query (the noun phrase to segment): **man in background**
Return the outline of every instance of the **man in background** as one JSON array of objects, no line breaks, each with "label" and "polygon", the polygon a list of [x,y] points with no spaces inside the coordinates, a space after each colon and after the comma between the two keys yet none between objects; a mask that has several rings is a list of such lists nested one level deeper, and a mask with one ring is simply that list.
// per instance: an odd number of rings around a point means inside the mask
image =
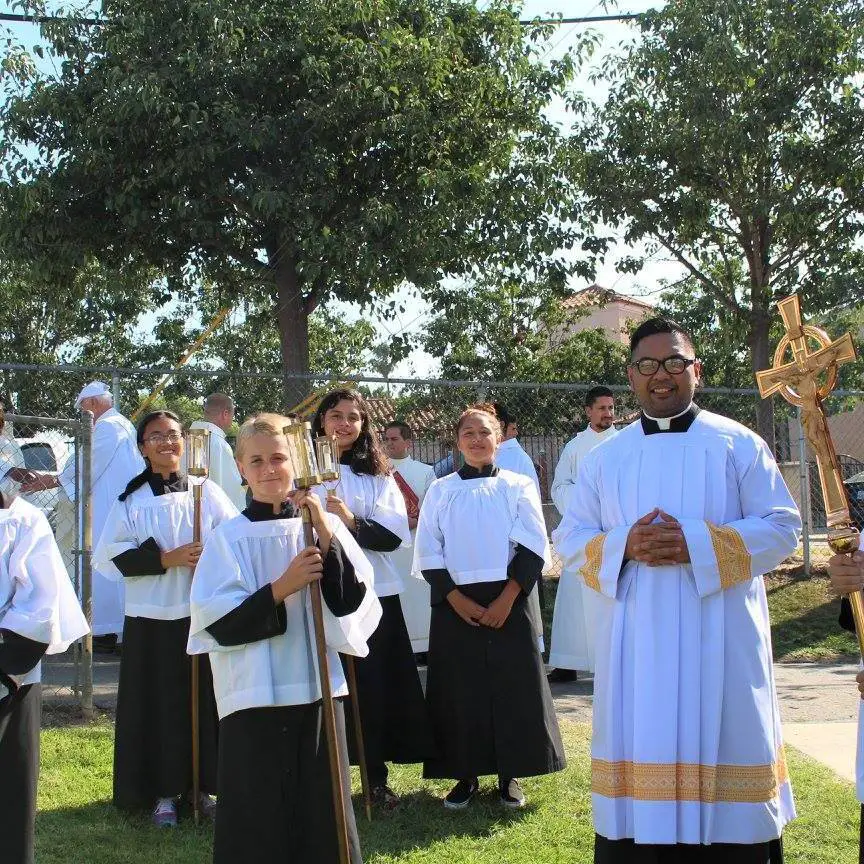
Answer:
[{"label": "man in background", "polygon": [[209,478],[223,490],[238,510],[242,511],[246,506],[246,491],[234,457],[232,449],[226,438],[226,434],[230,429],[234,421],[235,407],[233,399],[225,393],[215,392],[206,397],[203,410],[203,419],[195,421],[190,425],[190,429],[203,429],[210,432],[209,464]]}]

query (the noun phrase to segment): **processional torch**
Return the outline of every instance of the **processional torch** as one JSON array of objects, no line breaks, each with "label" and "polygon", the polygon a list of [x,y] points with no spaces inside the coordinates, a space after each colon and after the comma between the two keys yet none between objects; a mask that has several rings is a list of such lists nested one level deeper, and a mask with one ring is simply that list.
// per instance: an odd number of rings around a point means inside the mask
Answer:
[{"label": "processional torch", "polygon": [[[356,666],[353,657],[349,655],[342,655],[348,680],[356,747],[367,821],[371,821],[372,813],[371,791],[368,779],[368,773],[359,704],[359,693],[357,682]],[[328,482],[338,484],[340,476],[339,450],[335,436],[320,436],[315,439],[315,446],[321,478],[327,490],[328,499],[334,494],[334,487],[326,487]]]},{"label": "processional torch", "polygon": [[[186,431],[186,450],[187,472],[193,495],[193,542],[201,544],[202,532],[202,498],[203,484],[209,473],[209,455],[210,431],[205,429],[191,429]],[[200,675],[200,659],[198,655],[193,655],[191,669],[191,703],[192,749],[193,810],[195,826],[200,825],[200,706],[199,697]]]},{"label": "processional torch", "polygon": [[[801,409],[801,422],[804,434],[815,454],[827,520],[827,542],[834,553],[852,555],[859,547],[859,532],[851,521],[848,497],[822,403],[836,385],[838,366],[856,359],[856,352],[849,332],[833,342],[824,329],[802,323],[799,297],[793,295],[780,301],[778,307],[786,331],[775,352],[772,368],[756,373],[757,383],[763,399],[778,392],[789,402]],[[859,590],[849,595],[861,654],[864,659],[864,594]],[[819,346],[812,352],[808,343]],[[792,355],[791,362],[785,358],[790,350]]]},{"label": "processional torch", "polygon": [[[322,596],[319,582],[313,580],[308,586],[311,600],[319,677],[322,699],[322,713],[328,750],[330,773],[340,864],[350,864],[350,858],[346,817],[346,805],[342,783],[342,768],[337,736],[335,713],[330,680],[324,625]],[[294,465],[294,484],[296,489],[309,489],[322,483],[317,455],[322,451],[313,444],[310,423],[302,422],[285,426],[283,430],[288,442]],[[315,546],[311,513],[307,505],[301,508],[305,547]]]}]

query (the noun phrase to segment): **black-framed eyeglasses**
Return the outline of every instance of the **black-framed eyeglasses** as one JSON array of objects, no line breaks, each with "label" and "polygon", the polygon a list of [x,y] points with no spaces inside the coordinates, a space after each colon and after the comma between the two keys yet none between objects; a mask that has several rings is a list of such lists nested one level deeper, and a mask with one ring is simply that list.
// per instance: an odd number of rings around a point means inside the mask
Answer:
[{"label": "black-framed eyeglasses", "polygon": [[662,365],[666,372],[673,375],[680,375],[690,366],[697,362],[697,358],[686,358],[679,355],[673,355],[662,360],[646,357],[632,362],[628,365],[634,368],[642,375],[647,377],[655,374]]},{"label": "black-framed eyeglasses", "polygon": [[165,434],[156,432],[144,439],[146,443],[157,445],[168,442],[172,444],[177,443],[182,439],[182,435],[175,432],[170,432]]}]

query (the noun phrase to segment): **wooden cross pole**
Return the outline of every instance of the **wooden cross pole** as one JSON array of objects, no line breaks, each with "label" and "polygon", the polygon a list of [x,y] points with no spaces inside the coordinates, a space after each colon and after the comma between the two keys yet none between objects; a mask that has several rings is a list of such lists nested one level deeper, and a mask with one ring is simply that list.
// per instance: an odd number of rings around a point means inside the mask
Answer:
[{"label": "wooden cross pole", "polygon": [[[838,366],[856,359],[856,352],[849,333],[834,341],[823,329],[802,323],[799,297],[793,295],[780,301],[778,307],[786,331],[775,352],[772,368],[757,373],[756,377],[761,397],[766,398],[778,392],[785,400],[801,408],[801,420],[804,433],[816,456],[820,482],[826,513],[829,546],[837,554],[850,554],[858,549],[859,534],[851,521],[847,494],[822,403],[836,385]],[[861,654],[864,658],[864,594],[860,590],[850,596]],[[792,361],[786,363],[785,356],[791,349]],[[819,346],[812,352],[807,340]]]}]

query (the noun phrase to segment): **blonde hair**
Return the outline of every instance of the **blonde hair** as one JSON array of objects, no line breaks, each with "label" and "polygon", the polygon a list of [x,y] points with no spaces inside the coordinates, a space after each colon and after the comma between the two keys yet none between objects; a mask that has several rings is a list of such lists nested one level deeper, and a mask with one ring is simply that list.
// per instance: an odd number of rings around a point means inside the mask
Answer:
[{"label": "blonde hair", "polygon": [[496,433],[496,438],[500,439],[502,436],[501,424],[493,405],[489,403],[477,403],[466,407],[459,417],[455,427],[455,437],[458,442],[460,429],[469,416],[476,415],[483,415],[487,416],[491,419],[493,428]]},{"label": "blonde hair", "polygon": [[289,418],[279,414],[262,412],[247,419],[241,426],[238,433],[235,446],[235,459],[242,459],[246,443],[251,437],[261,434],[273,437],[282,436],[284,427],[293,423]]}]

